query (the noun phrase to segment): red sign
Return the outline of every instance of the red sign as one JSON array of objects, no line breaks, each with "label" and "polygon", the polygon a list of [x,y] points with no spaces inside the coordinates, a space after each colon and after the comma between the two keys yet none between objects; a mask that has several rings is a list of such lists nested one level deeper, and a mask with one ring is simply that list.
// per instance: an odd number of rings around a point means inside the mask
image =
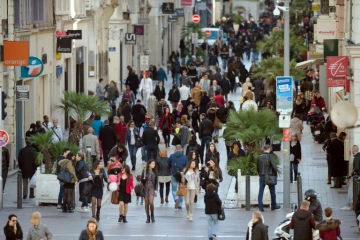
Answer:
[{"label": "red sign", "polygon": [[9,137],[8,133],[4,130],[0,130],[0,147],[3,147],[7,145],[9,141]]},{"label": "red sign", "polygon": [[56,33],[56,37],[59,38],[67,38],[67,33],[64,31],[57,30]]},{"label": "red sign", "polygon": [[200,16],[197,14],[196,14],[192,16],[192,22],[195,23],[199,23],[200,21]]},{"label": "red sign", "polygon": [[345,87],[347,79],[348,69],[348,57],[346,56],[330,56],[326,58],[327,64],[327,83],[328,87]]},{"label": "red sign", "polygon": [[290,135],[291,131],[290,133],[290,129],[283,129],[283,135]]},{"label": "red sign", "polygon": [[194,0],[181,0],[181,6],[184,7],[193,7],[194,5]]},{"label": "red sign", "polygon": [[210,37],[211,35],[211,31],[209,30],[205,30],[205,35],[206,37]]},{"label": "red sign", "polygon": [[286,142],[290,142],[290,136],[286,135],[287,136],[283,136],[283,141]]}]

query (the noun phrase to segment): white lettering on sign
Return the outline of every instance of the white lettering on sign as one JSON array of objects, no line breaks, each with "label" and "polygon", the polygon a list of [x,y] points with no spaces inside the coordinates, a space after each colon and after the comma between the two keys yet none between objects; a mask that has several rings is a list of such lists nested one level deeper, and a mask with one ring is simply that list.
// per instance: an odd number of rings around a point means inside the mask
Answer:
[{"label": "white lettering on sign", "polygon": [[343,58],[340,59],[334,63],[330,64],[330,66],[328,68],[330,71],[333,77],[334,76],[341,74],[346,74],[346,70],[347,70],[343,64],[342,61],[345,59]]},{"label": "white lettering on sign", "polygon": [[287,92],[291,90],[288,84],[285,84],[277,86],[279,87],[279,91],[282,92]]},{"label": "white lettering on sign", "polygon": [[24,60],[5,60],[5,64],[8,65],[23,65],[27,62]]}]

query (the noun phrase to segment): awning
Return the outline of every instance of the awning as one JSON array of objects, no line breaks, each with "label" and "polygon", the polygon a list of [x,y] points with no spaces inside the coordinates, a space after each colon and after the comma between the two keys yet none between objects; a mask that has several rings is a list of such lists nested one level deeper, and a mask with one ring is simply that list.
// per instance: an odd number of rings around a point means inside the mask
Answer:
[{"label": "awning", "polygon": [[315,64],[323,63],[323,59],[313,59],[305,61],[304,61],[296,64],[296,68],[302,69],[313,68],[311,67]]}]

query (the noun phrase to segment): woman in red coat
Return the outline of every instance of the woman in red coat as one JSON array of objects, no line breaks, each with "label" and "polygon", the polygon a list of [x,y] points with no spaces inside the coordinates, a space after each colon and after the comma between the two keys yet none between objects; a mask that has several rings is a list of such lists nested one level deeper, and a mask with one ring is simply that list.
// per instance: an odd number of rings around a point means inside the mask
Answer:
[{"label": "woman in red coat", "polygon": [[131,193],[135,194],[134,193],[134,183],[133,176],[130,172],[130,168],[127,164],[126,166],[124,166],[121,173],[120,172],[118,176],[119,196],[118,198],[119,202],[119,217],[118,222],[122,222],[127,223],[126,217],[128,210],[128,203],[131,203]]},{"label": "woman in red coat", "polygon": [[165,146],[168,147],[170,147],[170,134],[172,130],[172,115],[170,112],[169,106],[164,108],[164,113],[162,114],[160,122],[159,129],[162,130],[162,134],[165,142]]},{"label": "woman in red coat", "polygon": [[321,110],[325,112],[327,112],[327,111],[324,99],[321,95],[320,92],[317,92],[313,98],[311,102],[311,103],[312,106],[316,106]]}]

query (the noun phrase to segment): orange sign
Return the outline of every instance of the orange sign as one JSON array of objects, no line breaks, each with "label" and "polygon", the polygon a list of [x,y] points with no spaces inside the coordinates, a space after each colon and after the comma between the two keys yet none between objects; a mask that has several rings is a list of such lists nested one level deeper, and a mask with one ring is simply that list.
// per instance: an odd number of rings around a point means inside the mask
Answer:
[{"label": "orange sign", "polygon": [[284,136],[283,137],[283,141],[286,142],[290,142],[290,136],[286,135]]},{"label": "orange sign", "polygon": [[29,42],[25,41],[4,41],[4,66],[28,66],[29,64]]},{"label": "orange sign", "polygon": [[283,129],[283,134],[286,135],[290,135],[290,129]]}]

